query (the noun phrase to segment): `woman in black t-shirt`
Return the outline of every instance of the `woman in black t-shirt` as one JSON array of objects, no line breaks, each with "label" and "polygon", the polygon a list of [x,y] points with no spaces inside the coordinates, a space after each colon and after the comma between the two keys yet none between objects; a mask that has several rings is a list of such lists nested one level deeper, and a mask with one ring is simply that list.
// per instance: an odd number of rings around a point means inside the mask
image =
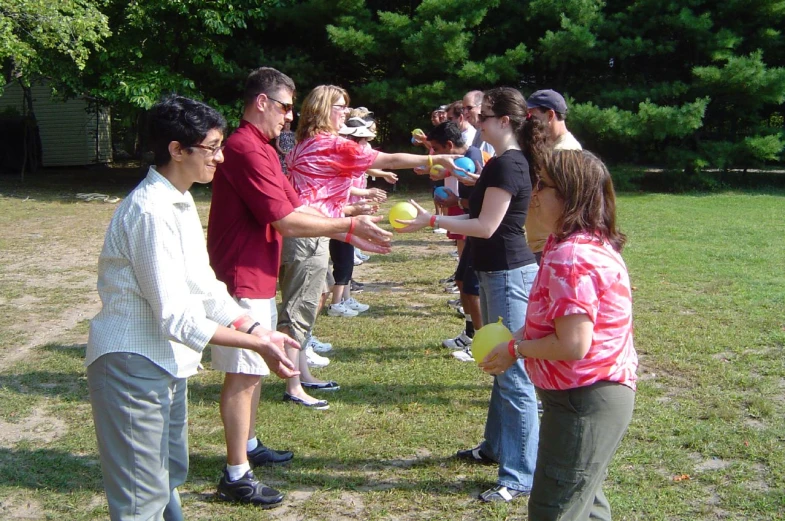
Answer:
[{"label": "woman in black t-shirt", "polygon": [[[408,226],[397,231],[410,232],[429,225],[472,237],[471,250],[473,265],[480,281],[480,296],[483,324],[495,322],[501,317],[505,326],[515,332],[522,327],[525,319],[529,292],[538,269],[534,255],[527,245],[523,228],[531,196],[532,180],[538,172],[545,150],[545,132],[538,120],[528,117],[525,98],[517,89],[502,87],[485,92],[479,117],[481,137],[495,148],[497,156],[488,161],[469,200],[469,214],[455,217],[433,216],[415,203],[420,213]],[[521,359],[507,371],[495,377],[485,430],[485,440],[476,448],[458,451],[458,457],[477,462],[499,462],[497,486],[479,495],[483,501],[510,501],[516,497],[528,494],[531,489],[536,458],[539,433],[536,394]]]}]

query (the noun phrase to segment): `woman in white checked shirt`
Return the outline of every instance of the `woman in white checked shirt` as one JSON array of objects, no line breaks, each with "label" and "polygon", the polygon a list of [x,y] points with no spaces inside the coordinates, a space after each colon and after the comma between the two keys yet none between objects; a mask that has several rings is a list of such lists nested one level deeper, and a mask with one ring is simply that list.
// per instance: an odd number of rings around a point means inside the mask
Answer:
[{"label": "woman in white checked shirt", "polygon": [[[111,519],[183,519],[177,487],[185,481],[188,466],[186,378],[196,373],[203,348],[209,343],[252,350],[260,354],[272,371],[284,379],[297,374],[282,346],[299,347],[292,339],[280,333],[262,328],[230,297],[209,266],[202,227],[189,189],[193,183],[210,183],[218,163],[222,161],[223,117],[205,104],[174,95],[153,107],[149,113],[150,135],[156,164],[136,189],[119,206],[110,223],[99,260],[98,291],[104,306],[91,323],[86,356],[87,376],[105,486]],[[280,493],[258,483],[257,500],[275,502]]]}]

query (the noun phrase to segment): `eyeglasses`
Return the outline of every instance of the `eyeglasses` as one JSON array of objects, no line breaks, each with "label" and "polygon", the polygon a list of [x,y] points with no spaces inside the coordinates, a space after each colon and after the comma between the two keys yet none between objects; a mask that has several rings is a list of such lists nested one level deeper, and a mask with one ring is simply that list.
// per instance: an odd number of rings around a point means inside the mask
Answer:
[{"label": "eyeglasses", "polygon": [[535,190],[537,191],[541,191],[547,188],[553,189],[556,190],[556,188],[554,185],[550,185],[544,182],[543,178],[539,178],[536,183],[535,186]]},{"label": "eyeglasses", "polygon": [[351,107],[347,106],[348,105],[333,104],[332,106],[333,108],[337,108],[340,111],[348,111],[352,110]]},{"label": "eyeglasses", "polygon": [[293,103],[285,103],[278,100],[267,95],[267,98],[274,102],[278,103],[284,110],[284,113],[287,114],[292,111],[294,106]]},{"label": "eyeglasses", "polygon": [[205,150],[209,152],[214,156],[223,151],[226,145],[208,146],[210,145],[194,144],[196,145],[190,145],[189,149],[190,148],[199,148]]},{"label": "eyeglasses", "polygon": [[466,105],[468,106],[463,106],[462,109],[464,113],[469,112],[477,106]]},{"label": "eyeglasses", "polygon": [[479,115],[478,113],[478,119],[480,123],[484,122],[488,119],[502,117],[498,115],[488,115],[480,113]]}]

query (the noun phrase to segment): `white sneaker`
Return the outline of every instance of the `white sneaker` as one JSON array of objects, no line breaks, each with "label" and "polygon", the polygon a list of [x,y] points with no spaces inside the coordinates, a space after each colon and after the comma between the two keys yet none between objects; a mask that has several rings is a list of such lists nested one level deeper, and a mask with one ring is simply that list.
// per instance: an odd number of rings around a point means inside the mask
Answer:
[{"label": "white sneaker", "polygon": [[324,342],[319,341],[316,337],[311,336],[306,344],[306,348],[312,350],[317,353],[325,353],[331,351],[333,347],[332,344]]},{"label": "white sneaker", "polygon": [[433,233],[442,234],[446,234],[448,230],[440,228],[435,228],[433,231]]},{"label": "white sneaker", "polygon": [[458,257],[459,259],[459,255],[457,251],[457,250],[449,253],[450,256],[457,259]]},{"label": "white sneaker", "polygon": [[473,341],[473,339],[467,336],[465,330],[461,334],[456,337],[451,339],[447,339],[442,342],[442,345],[447,348],[453,350],[463,350],[467,348],[470,349]]},{"label": "white sneaker", "polygon": [[460,361],[465,362],[474,362],[475,360],[469,347],[459,351],[454,351],[450,354],[454,357]]},{"label": "white sneaker", "polygon": [[353,263],[354,266],[358,266],[363,264],[364,261],[357,256],[355,255]]},{"label": "white sneaker", "polygon": [[337,304],[331,304],[327,311],[328,316],[341,317],[355,317],[360,313],[344,305],[344,303],[339,303]]},{"label": "white sneaker", "polygon": [[453,309],[457,309],[462,306],[461,305],[461,299],[459,298],[455,298],[457,299],[452,299],[447,301],[447,305],[453,308]]},{"label": "white sneaker", "polygon": [[368,305],[360,303],[352,297],[343,301],[342,304],[351,310],[356,311],[358,314],[366,311],[371,307]]},{"label": "white sneaker", "polygon": [[355,249],[355,256],[361,260],[366,261],[370,259],[370,255],[368,255],[364,253],[360,250],[359,249]]},{"label": "white sneaker", "polygon": [[328,358],[320,355],[314,352],[310,347],[306,347],[306,354],[307,362],[309,367],[318,368],[326,367],[331,362]]}]

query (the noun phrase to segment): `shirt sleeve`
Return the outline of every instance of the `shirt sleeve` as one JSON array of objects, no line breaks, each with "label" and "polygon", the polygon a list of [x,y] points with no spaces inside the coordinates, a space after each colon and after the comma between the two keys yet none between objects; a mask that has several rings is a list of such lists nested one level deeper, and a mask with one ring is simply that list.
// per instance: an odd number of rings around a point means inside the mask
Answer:
[{"label": "shirt sleeve", "polygon": [[207,317],[202,299],[194,298],[187,279],[186,260],[182,245],[182,238],[175,222],[149,213],[144,213],[128,225],[128,235],[131,266],[143,297],[151,307],[153,315],[165,337],[185,345],[198,352],[202,351],[216,332],[218,324]]},{"label": "shirt sleeve", "polygon": [[571,315],[584,314],[588,316],[592,322],[596,322],[600,300],[596,279],[592,274],[593,268],[585,259],[581,259],[574,255],[575,247],[570,244],[565,247],[558,248],[544,261],[543,270],[548,278],[547,286],[550,297],[550,301],[546,316],[547,321],[552,321],[559,317]]},{"label": "shirt sleeve", "polygon": [[370,147],[365,147],[351,140],[339,137],[335,140],[334,149],[335,153],[333,159],[337,169],[343,175],[353,177],[361,177],[372,166],[378,155],[378,151],[374,150]]},{"label": "shirt sleeve", "polygon": [[[224,169],[227,180],[252,213],[256,221],[263,226],[282,219],[291,213],[297,205],[292,203],[292,195],[297,200],[296,196],[283,175],[280,171],[280,163],[276,156],[274,164],[261,151],[245,151],[234,154],[234,159],[230,165],[226,165]],[[288,186],[292,194],[285,192]]]},{"label": "shirt sleeve", "polygon": [[522,191],[531,192],[531,184],[528,163],[522,155],[516,161],[510,156],[502,156],[487,164],[493,174],[488,177],[487,188],[494,187],[499,188],[509,193],[512,197],[516,197]]}]

